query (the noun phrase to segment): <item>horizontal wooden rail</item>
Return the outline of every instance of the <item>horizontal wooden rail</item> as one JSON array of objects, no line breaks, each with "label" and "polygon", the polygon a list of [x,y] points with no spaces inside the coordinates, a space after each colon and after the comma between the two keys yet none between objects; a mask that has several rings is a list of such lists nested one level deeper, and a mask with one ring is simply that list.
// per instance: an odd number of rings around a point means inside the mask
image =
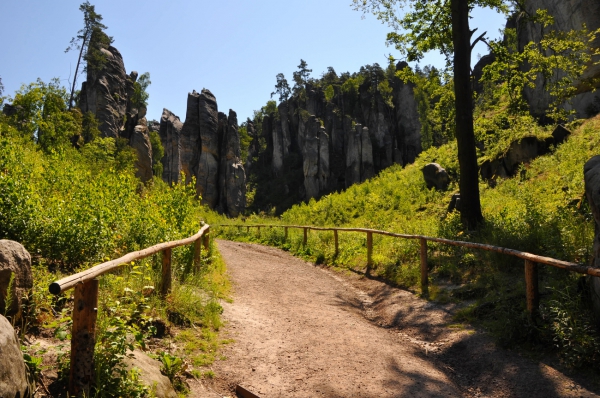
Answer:
[{"label": "horizontal wooden rail", "polygon": [[205,225],[194,235],[185,239],[158,244],[139,251],[129,253],[117,259],[100,264],[81,272],[66,277],[49,285],[49,291],[55,295],[75,287],[73,312],[72,317],[71,364],[68,389],[71,397],[90,396],[90,387],[94,379],[94,367],[93,358],[94,354],[98,296],[98,282],[96,278],[131,262],[162,252],[162,268],[161,295],[164,296],[168,294],[171,288],[171,254],[173,248],[189,244],[194,244],[194,268],[198,269],[200,262],[201,243],[208,253],[209,247],[209,241],[210,225]]},{"label": "horizontal wooden rail", "polygon": [[[600,269],[594,268],[580,264],[569,262],[512,249],[486,244],[463,241],[458,241],[440,238],[418,235],[402,234],[372,229],[360,228],[322,227],[291,225],[273,225],[257,224],[255,225],[244,225],[248,228],[267,227],[275,227],[292,228],[308,230],[327,231],[334,231],[357,232],[409,239],[416,239],[456,246],[471,248],[500,253],[520,258],[537,263],[550,265],[559,268],[565,269],[569,271],[594,276],[600,277]],[[239,224],[221,224],[214,227],[237,227]]]},{"label": "horizontal wooden rail", "polygon": [[54,294],[58,294],[74,287],[79,283],[83,283],[118,268],[123,265],[126,265],[133,261],[142,259],[166,250],[193,243],[200,239],[206,233],[208,233],[210,226],[205,224],[196,234],[188,238],[180,240],[162,243],[155,245],[139,251],[129,253],[119,258],[100,264],[81,272],[66,277],[58,281],[52,283],[49,287],[50,292]]},{"label": "horizontal wooden rail", "polygon": [[[303,245],[307,244],[307,230],[326,231],[334,231],[335,256],[339,255],[338,236],[338,231],[366,233],[367,237],[367,262],[365,274],[369,275],[372,267],[373,239],[373,234],[408,239],[418,239],[420,244],[421,291],[423,295],[428,296],[428,254],[427,241],[500,253],[520,258],[525,260],[524,265],[526,288],[526,301],[529,318],[533,323],[539,307],[539,295],[538,264],[544,264],[574,272],[593,276],[600,277],[600,269],[590,267],[576,263],[568,262],[517,250],[486,244],[453,240],[417,235],[401,234],[378,230],[362,228],[321,227],[293,225],[273,225],[259,224],[255,225],[245,225],[248,231],[253,228],[270,227],[268,228],[281,227],[285,229],[285,237],[287,241],[289,228],[303,229]],[[222,224],[218,227],[230,227],[239,226],[238,224]]]}]

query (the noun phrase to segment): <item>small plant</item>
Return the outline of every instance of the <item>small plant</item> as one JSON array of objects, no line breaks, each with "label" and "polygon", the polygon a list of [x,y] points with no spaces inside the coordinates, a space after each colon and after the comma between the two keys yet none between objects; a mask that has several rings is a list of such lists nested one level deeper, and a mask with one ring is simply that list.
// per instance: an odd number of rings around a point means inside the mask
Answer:
[{"label": "small plant", "polygon": [[183,374],[187,367],[183,361],[180,357],[175,356],[163,351],[157,355],[162,364],[161,372],[167,376],[173,385],[176,390],[180,392],[187,392],[188,390]]}]

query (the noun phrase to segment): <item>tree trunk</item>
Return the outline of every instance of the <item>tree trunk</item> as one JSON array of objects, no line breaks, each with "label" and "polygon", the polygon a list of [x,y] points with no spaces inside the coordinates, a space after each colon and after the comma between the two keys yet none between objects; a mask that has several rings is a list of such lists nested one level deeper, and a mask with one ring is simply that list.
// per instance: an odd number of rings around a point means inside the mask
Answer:
[{"label": "tree trunk", "polygon": [[81,59],[82,59],[87,40],[87,32],[84,36],[83,42],[81,46],[79,55],[73,80],[68,107],[69,111],[72,107],[74,97],[74,93],[77,79],[78,71],[80,64]]},{"label": "tree trunk", "polygon": [[478,170],[473,123],[472,96],[470,77],[471,45],[471,32],[469,28],[469,0],[451,0],[452,22],[452,32],[454,48],[454,74],[456,121],[456,133],[460,174],[459,184],[461,199],[461,219],[466,228],[475,229],[483,220],[480,203]]}]

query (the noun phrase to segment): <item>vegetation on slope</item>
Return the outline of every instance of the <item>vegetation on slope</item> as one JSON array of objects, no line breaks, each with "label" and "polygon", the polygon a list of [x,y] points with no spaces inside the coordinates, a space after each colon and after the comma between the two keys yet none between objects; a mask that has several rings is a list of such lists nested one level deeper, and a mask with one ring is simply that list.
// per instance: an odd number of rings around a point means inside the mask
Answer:
[{"label": "vegetation on slope", "polygon": [[[352,187],[344,192],[327,195],[319,200],[294,206],[278,219],[268,221],[277,224],[311,225],[372,228],[402,233],[419,234],[488,243],[586,264],[590,261],[594,229],[593,219],[584,195],[583,164],[596,153],[600,140],[600,117],[595,117],[579,125],[573,124],[574,134],[551,154],[540,157],[523,167],[516,177],[497,181],[494,187],[481,182],[482,206],[486,222],[479,232],[464,230],[457,212],[448,213],[447,208],[456,186],[457,171],[456,150],[453,143],[425,151],[414,164],[403,169],[397,166],[387,169],[371,180]],[[600,366],[600,338],[587,307],[587,294],[584,281],[579,275],[546,266],[540,268],[541,311],[536,323],[529,323],[525,309],[523,267],[522,260],[497,254],[434,244],[430,244],[430,258],[431,298],[438,300],[469,300],[471,304],[460,312],[458,320],[480,322],[491,330],[500,343],[508,345],[523,344],[538,349],[553,347],[568,366]],[[363,269],[366,263],[366,235],[357,233],[340,233],[340,253],[335,257],[332,232],[311,232],[306,246],[302,246],[302,231],[289,230],[289,240],[284,239],[283,228],[263,229],[259,238],[256,233],[227,229],[222,232],[231,238],[250,239],[278,246],[319,263],[341,268]],[[419,249],[418,242],[374,235],[373,273],[395,284],[416,290],[419,279]],[[449,191],[441,192],[427,189],[420,170],[425,164],[435,161],[444,166],[453,178]],[[251,216],[245,222],[265,222],[261,217]],[[449,284],[455,286],[451,291],[443,288]]]},{"label": "vegetation on slope", "polygon": [[[48,286],[52,281],[107,260],[159,243],[191,236],[199,230],[202,219],[218,217],[200,206],[193,184],[169,186],[157,178],[144,185],[135,176],[135,151],[123,141],[86,133],[84,123],[88,127],[98,126],[92,114],[82,116],[77,108],[67,109],[68,93],[55,82],[47,84],[40,81],[21,89],[12,101],[18,112],[12,116],[0,115],[0,238],[21,242],[34,258],[34,288],[24,311],[24,318],[12,320],[22,336],[30,334],[52,338],[58,349],[58,364],[42,360],[45,351],[34,345],[26,348],[26,357],[33,373],[39,376],[41,370],[59,369],[59,381],[67,377],[69,354],[61,340],[68,340],[71,327],[72,290],[58,296],[49,295]],[[101,277],[100,284],[97,341],[95,353],[96,369],[95,396],[150,396],[150,389],[141,385],[136,372],[125,370],[122,360],[133,347],[143,348],[162,361],[164,370],[181,392],[186,392],[185,377],[213,374],[206,368],[216,357],[221,308],[217,301],[227,295],[228,287],[224,265],[215,250],[204,254],[199,273],[192,270],[193,247],[173,249],[173,267],[174,279],[172,291],[163,301],[158,295],[161,273],[160,255],[124,265],[120,271]],[[71,137],[89,135],[79,150],[71,146]],[[56,396],[62,393],[58,386],[50,386]]]}]

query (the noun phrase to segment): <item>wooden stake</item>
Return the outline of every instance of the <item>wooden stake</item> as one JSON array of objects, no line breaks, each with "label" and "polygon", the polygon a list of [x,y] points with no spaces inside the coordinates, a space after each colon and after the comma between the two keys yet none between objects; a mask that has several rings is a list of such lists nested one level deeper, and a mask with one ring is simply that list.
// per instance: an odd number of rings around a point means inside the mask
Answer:
[{"label": "wooden stake", "polygon": [[261,230],[259,225],[257,228],[258,238],[260,238],[261,234]]},{"label": "wooden stake", "polygon": [[201,249],[201,237],[194,242],[194,256],[193,258],[194,268],[196,272],[199,271],[200,267]]},{"label": "wooden stake", "polygon": [[169,248],[163,251],[162,260],[162,276],[161,293],[163,297],[169,293],[171,289],[171,258],[172,250]]},{"label": "wooden stake", "polygon": [[338,231],[336,230],[334,230],[334,234],[335,252],[335,256],[337,257],[339,252],[338,237]]},{"label": "wooden stake", "polygon": [[93,279],[75,286],[74,297],[74,307],[72,315],[72,332],[70,362],[69,392],[70,396],[75,397],[90,396],[90,387],[95,378],[94,371],[94,360],[95,334],[97,314],[98,298],[98,288],[99,284],[97,279]]},{"label": "wooden stake", "polygon": [[208,257],[210,250],[210,228],[206,230],[206,231],[202,238],[203,239],[203,243],[204,249]]},{"label": "wooden stake", "polygon": [[306,245],[307,243],[307,228],[303,228],[303,245]]},{"label": "wooden stake", "polygon": [[287,240],[288,238],[288,227],[285,227],[284,230],[284,239]]},{"label": "wooden stake", "polygon": [[426,296],[428,295],[428,276],[427,253],[427,240],[421,237],[420,242],[420,254],[421,276],[421,284],[422,294]]},{"label": "wooden stake", "polygon": [[367,267],[366,274],[369,275],[372,267],[372,257],[373,243],[372,232],[367,232]]},{"label": "wooden stake", "polygon": [[527,310],[529,315],[529,319],[533,321],[539,307],[539,302],[538,269],[537,263],[529,260],[525,260],[525,270],[526,290]]}]

